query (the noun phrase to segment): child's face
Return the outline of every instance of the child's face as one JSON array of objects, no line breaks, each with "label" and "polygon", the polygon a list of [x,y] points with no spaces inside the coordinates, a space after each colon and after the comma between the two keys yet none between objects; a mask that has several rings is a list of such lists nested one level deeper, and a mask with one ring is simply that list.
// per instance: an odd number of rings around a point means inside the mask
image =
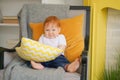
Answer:
[{"label": "child's face", "polygon": [[51,24],[53,23],[49,24],[46,26],[44,28],[45,37],[50,38],[54,38],[58,36],[60,31],[60,27],[56,27],[58,26],[55,24]]}]

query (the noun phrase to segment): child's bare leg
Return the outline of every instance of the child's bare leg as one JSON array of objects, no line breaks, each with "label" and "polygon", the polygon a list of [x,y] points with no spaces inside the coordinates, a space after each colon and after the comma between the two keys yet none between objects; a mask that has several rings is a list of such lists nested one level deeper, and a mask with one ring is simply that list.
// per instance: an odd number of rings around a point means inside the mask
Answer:
[{"label": "child's bare leg", "polygon": [[80,61],[78,57],[76,60],[71,63],[67,65],[66,70],[69,72],[74,72],[78,69],[80,65]]},{"label": "child's bare leg", "polygon": [[34,62],[35,61],[31,61],[31,64],[34,69],[38,69],[39,70],[44,69],[44,66],[42,64]]}]

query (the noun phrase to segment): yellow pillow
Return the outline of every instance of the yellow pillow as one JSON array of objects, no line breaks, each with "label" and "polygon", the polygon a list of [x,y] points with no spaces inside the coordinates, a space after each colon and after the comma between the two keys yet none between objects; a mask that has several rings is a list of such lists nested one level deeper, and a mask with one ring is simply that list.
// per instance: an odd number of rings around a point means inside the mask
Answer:
[{"label": "yellow pillow", "polygon": [[[74,61],[76,58],[80,56],[84,48],[84,42],[82,33],[83,21],[84,21],[83,19],[84,15],[82,13],[81,15],[70,18],[60,20],[61,26],[61,33],[65,35],[67,42],[67,47],[65,53],[65,55],[70,62]],[[43,32],[43,26],[42,24],[44,23],[30,23],[30,27],[31,27],[33,33],[32,36],[34,40],[38,40],[41,35]]]},{"label": "yellow pillow", "polygon": [[62,50],[57,48],[42,44],[43,43],[40,43],[37,41],[30,39],[26,38],[22,38],[21,42],[21,46],[20,47],[16,47],[16,50],[19,56],[24,59],[29,61],[32,60],[38,62],[44,62],[49,61],[54,59],[58,56],[64,51]]}]

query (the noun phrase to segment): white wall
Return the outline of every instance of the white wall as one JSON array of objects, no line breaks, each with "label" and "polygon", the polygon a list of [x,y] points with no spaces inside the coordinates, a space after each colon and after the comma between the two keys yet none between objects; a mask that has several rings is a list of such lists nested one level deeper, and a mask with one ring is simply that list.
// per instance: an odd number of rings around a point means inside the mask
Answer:
[{"label": "white wall", "polygon": [[42,0],[42,3],[45,4],[65,4],[65,0]]},{"label": "white wall", "polygon": [[42,3],[49,4],[63,4],[76,5],[82,5],[83,4],[83,0],[42,0]]},{"label": "white wall", "polygon": [[83,5],[83,0],[65,0],[66,2],[66,4],[75,5],[80,5],[78,6]]}]

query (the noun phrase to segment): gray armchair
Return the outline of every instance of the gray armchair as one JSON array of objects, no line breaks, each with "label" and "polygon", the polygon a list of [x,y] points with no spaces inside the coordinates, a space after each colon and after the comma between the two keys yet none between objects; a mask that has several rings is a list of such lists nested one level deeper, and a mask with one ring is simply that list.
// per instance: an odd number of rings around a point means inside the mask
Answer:
[{"label": "gray armchair", "polygon": [[[9,63],[9,65],[5,68],[4,75],[4,80],[71,80],[87,80],[87,55],[89,47],[89,35],[90,17],[90,7],[86,6],[77,6],[61,5],[43,4],[25,4],[18,15],[19,22],[20,26],[20,40],[23,36],[24,37],[32,38],[32,32],[30,28],[29,27],[29,22],[43,22],[43,21],[47,16],[52,15],[58,16],[61,19],[70,17],[81,14],[85,14],[84,24],[84,32],[83,30],[85,46],[84,50],[82,54],[82,62],[79,70],[77,71],[79,72],[71,73],[65,72],[62,68],[54,69],[51,68],[51,69],[46,68],[46,69],[40,71],[38,70],[31,69],[26,66],[25,61],[20,58],[17,55],[13,60],[13,61]],[[0,68],[3,69],[4,69],[4,52],[10,52],[11,55],[14,51],[15,53],[15,48],[16,46],[20,46],[20,41],[14,48],[10,49],[5,48],[1,47],[0,48],[0,65],[1,63]],[[74,28],[73,29],[74,31]]]}]

